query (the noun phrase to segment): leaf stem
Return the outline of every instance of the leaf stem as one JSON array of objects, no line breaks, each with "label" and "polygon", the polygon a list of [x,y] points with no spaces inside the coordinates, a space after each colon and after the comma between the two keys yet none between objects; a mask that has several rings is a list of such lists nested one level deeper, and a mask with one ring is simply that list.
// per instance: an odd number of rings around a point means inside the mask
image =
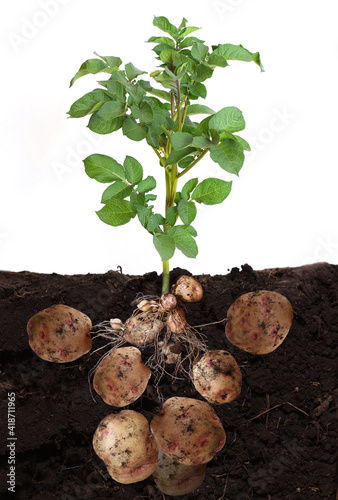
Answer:
[{"label": "leaf stem", "polygon": [[164,158],[163,158],[155,147],[152,147],[152,149],[153,149],[155,153],[158,157],[162,166],[165,167],[165,162]]},{"label": "leaf stem", "polygon": [[203,149],[205,150],[193,161],[191,165],[177,175],[177,179],[184,175],[186,173],[198,163],[205,155],[209,150],[208,147],[207,149]]}]

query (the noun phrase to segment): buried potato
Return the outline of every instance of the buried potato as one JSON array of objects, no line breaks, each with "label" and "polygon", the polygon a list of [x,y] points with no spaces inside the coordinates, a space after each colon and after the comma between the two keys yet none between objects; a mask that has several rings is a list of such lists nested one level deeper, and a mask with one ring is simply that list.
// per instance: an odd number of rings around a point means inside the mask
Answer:
[{"label": "buried potato", "polygon": [[206,471],[206,464],[194,465],[187,465],[180,463],[166,455],[163,451],[159,449],[159,455],[157,467],[153,474],[154,481],[158,489],[163,493],[167,495],[174,496],[184,495],[195,491],[202,483],[205,477]]},{"label": "buried potato", "polygon": [[72,362],[90,351],[92,347],[91,329],[92,325],[90,318],[83,313],[71,307],[62,304],[58,304],[47,308],[39,312],[29,319],[27,326],[27,331],[29,339],[29,344],[32,350],[41,358],[47,361],[61,363]]},{"label": "buried potato", "polygon": [[198,362],[193,366],[193,382],[196,389],[210,404],[218,404],[229,403],[238,397],[241,391],[242,375],[239,367],[236,361],[232,355],[226,351],[220,350],[214,350],[206,352]]},{"label": "buried potato", "polygon": [[151,343],[154,342],[164,327],[164,323],[159,319],[157,313],[153,312],[144,311],[139,314],[132,316],[126,321],[124,326],[123,337],[130,343],[134,345],[142,347]]},{"label": "buried potato", "polygon": [[111,414],[102,419],[93,436],[93,447],[95,452],[104,462],[111,477],[115,480],[121,483],[126,484],[134,483],[145,479],[151,475],[156,469],[158,458],[158,447],[155,440],[149,430],[149,424],[147,420],[141,413],[131,410],[123,410],[116,414]]},{"label": "buried potato", "polygon": [[95,372],[93,384],[95,390],[107,404],[119,407],[125,406],[137,400],[145,390],[149,379],[151,375],[150,369],[143,364],[141,357],[141,352],[135,347],[121,347],[110,352],[100,363]]},{"label": "buried potato", "polygon": [[224,446],[226,438],[225,432],[221,422],[213,409],[208,403],[190,398],[182,397],[172,397],[165,402],[161,411],[155,416],[151,422],[151,430],[160,449],[171,458],[186,465],[197,465],[206,463],[211,460],[216,453]]},{"label": "buried potato", "polygon": [[293,317],[293,312],[292,307],[287,298],[277,292],[262,290],[241,295],[230,307],[227,314],[227,321],[225,331],[227,337],[230,342],[239,348],[253,354],[266,354],[275,350],[284,340],[288,333],[292,323]]}]

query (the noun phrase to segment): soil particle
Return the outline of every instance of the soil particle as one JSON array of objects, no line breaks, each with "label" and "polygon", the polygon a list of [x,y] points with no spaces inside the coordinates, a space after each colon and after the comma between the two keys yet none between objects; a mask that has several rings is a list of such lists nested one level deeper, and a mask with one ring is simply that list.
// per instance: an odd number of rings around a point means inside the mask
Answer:
[{"label": "soil particle", "polygon": [[[207,275],[193,276],[203,285],[204,293],[201,302],[186,304],[187,321],[191,326],[222,321],[202,328],[202,333],[207,336],[208,348],[226,350],[234,356],[241,369],[243,378],[241,395],[232,403],[213,406],[227,433],[226,445],[207,465],[206,479],[195,492],[179,497],[183,500],[262,500],[319,500],[336,498],[337,424],[337,400],[338,266],[321,263],[310,266],[255,271],[248,265],[232,269],[228,275]],[[120,411],[91,396],[88,383],[88,373],[109,348],[107,339],[95,338],[92,352],[71,363],[59,364],[43,361],[30,349],[26,327],[29,319],[38,312],[55,304],[65,304],[81,311],[91,318],[93,325],[112,318],[120,318],[124,323],[131,314],[137,294],[159,296],[162,278],[153,272],[140,276],[129,276],[115,271],[94,275],[64,275],[1,271],[0,276],[0,389],[0,424],[2,431],[0,455],[0,497],[21,500],[94,500],[98,499],[133,500],[139,498],[163,500],[151,477],[139,483],[123,485],[114,481],[92,448],[92,437],[99,423],[106,415]],[[294,320],[290,331],[283,344],[270,354],[261,356],[248,354],[229,343],[224,332],[227,310],[240,295],[257,290],[271,290],[282,294],[291,302],[294,312]],[[6,476],[9,472],[8,423],[8,395],[15,392],[15,495],[9,491]],[[162,378],[160,389],[163,400],[176,395],[203,400],[189,380],[172,380],[167,375]],[[126,408],[144,413],[149,422],[161,407],[158,390],[153,386],[151,377],[144,395]],[[190,273],[180,268],[171,272],[171,282],[181,275]],[[144,362],[151,353],[148,346],[141,355]]]}]

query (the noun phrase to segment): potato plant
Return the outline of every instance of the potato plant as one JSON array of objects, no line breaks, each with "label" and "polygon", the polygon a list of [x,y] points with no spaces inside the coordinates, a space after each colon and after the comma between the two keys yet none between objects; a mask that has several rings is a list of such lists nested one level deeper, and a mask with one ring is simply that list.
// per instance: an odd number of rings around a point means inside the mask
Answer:
[{"label": "potato plant", "polygon": [[[200,28],[189,26],[184,18],[177,28],[165,16],[154,17],[153,25],[163,32],[149,38],[148,42],[152,44],[158,65],[150,74],[150,80],[144,78],[145,72],[130,62],[124,65],[118,56],[99,56],[85,61],[70,82],[70,87],[80,78],[89,74],[103,74],[98,83],[99,87],[87,93],[72,104],[68,112],[71,118],[89,117],[88,128],[96,134],[110,134],[120,130],[131,141],[145,141],[154,153],[154,169],[146,173],[138,160],[127,155],[122,163],[104,154],[94,153],[84,159],[85,171],[90,178],[107,185],[101,199],[102,207],[96,213],[103,222],[112,226],[124,225],[136,217],[150,235],[163,263],[162,294],[169,292],[169,262],[177,249],[190,258],[196,258],[198,251],[196,240],[197,233],[193,225],[199,204],[214,205],[223,202],[230,193],[232,183],[218,178],[207,178],[201,181],[197,177],[191,178],[182,185],[181,181],[207,154],[223,171],[237,176],[243,165],[245,151],[251,151],[248,142],[237,134],[245,128],[245,121],[241,109],[228,105],[216,111],[198,101],[207,97],[206,81],[212,77],[216,68],[226,68],[230,61],[254,62],[264,71],[258,52],[250,52],[241,45],[219,44],[210,47],[202,40],[191,34]],[[155,212],[153,203],[157,197],[154,191],[157,184],[155,172],[163,172],[166,189],[163,213]],[[196,121],[196,116],[206,115],[201,121]]]}]

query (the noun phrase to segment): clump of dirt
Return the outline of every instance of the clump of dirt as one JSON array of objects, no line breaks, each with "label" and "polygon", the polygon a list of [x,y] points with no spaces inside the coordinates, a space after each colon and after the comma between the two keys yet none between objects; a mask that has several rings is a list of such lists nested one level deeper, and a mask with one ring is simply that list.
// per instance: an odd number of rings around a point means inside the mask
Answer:
[{"label": "clump of dirt", "polygon": [[[337,398],[338,266],[322,263],[310,266],[254,271],[248,265],[232,269],[228,275],[202,275],[194,277],[203,284],[204,294],[200,303],[185,304],[187,320],[191,326],[219,322],[199,329],[207,339],[208,349],[225,349],[234,356],[241,369],[243,378],[241,395],[229,404],[213,406],[226,431],[227,441],[224,447],[207,466],[206,478],[198,490],[193,493],[179,497],[183,500],[247,500],[300,500],[336,498]],[[162,277],[153,272],[142,276],[129,276],[112,270],[104,274],[69,275],[1,272],[0,276],[0,346],[1,392],[0,415],[3,438],[0,453],[1,477],[0,498],[32,499],[93,500],[97,499],[132,500],[140,498],[162,500],[163,496],[156,488],[152,477],[139,483],[124,485],[115,482],[93,450],[92,437],[99,422],[107,415],[121,410],[107,405],[97,396],[93,401],[88,384],[88,374],[109,347],[108,340],[100,337],[94,339],[92,352],[73,362],[61,365],[44,361],[36,356],[29,346],[26,325],[31,316],[49,306],[61,303],[75,308],[90,316],[93,325],[118,317],[124,322],[132,313],[136,296],[141,293],[147,296],[159,295]],[[227,310],[240,295],[257,290],[273,290],[285,296],[291,302],[294,312],[294,320],[288,336],[280,347],[268,355],[252,355],[238,349],[227,341],[224,329]],[[149,422],[162,405],[162,401],[174,396],[192,397],[203,400],[190,381],[163,375],[158,391],[152,377],[142,397],[127,407],[143,413]],[[15,393],[15,496],[8,490],[7,475],[9,471],[8,397],[9,393]],[[187,270],[175,269],[171,274],[172,283],[180,274],[190,274]],[[151,355],[151,345],[141,350],[144,363]]]}]

